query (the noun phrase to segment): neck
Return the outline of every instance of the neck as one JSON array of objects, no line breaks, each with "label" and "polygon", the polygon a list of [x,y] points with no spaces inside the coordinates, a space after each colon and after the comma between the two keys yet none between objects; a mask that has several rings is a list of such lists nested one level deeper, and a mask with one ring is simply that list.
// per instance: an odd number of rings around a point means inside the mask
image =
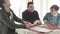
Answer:
[{"label": "neck", "polygon": [[33,13],[35,11],[32,11],[28,9],[27,8],[28,11]]},{"label": "neck", "polygon": [[4,9],[8,14],[10,12],[10,8],[6,7]]}]

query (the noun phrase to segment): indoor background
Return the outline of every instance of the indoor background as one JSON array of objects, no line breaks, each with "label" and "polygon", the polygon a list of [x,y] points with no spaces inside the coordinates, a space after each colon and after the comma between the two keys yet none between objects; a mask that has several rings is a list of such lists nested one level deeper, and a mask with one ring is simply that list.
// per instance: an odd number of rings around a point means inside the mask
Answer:
[{"label": "indoor background", "polygon": [[[32,2],[34,3],[35,10],[37,10],[39,14],[39,16],[42,22],[44,16],[45,16],[46,13],[50,11],[50,7],[53,5],[58,5],[60,8],[60,0],[10,0],[11,2],[11,8],[14,12],[16,15],[17,16],[22,19],[22,12],[27,9],[27,3],[31,1]],[[58,12],[60,13],[60,9]]]}]

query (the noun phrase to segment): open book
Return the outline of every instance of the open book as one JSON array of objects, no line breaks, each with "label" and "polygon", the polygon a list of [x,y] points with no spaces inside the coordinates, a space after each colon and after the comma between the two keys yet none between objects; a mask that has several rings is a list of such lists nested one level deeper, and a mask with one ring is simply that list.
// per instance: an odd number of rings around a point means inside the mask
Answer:
[{"label": "open book", "polygon": [[31,30],[33,30],[41,32],[51,32],[53,30],[49,30],[49,29],[36,26],[36,27],[31,28]]}]

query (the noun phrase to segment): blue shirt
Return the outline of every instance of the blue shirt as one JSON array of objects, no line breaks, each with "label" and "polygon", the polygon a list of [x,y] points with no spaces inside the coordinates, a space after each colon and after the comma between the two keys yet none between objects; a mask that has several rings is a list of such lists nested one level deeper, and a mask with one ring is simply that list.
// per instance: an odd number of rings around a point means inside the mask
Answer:
[{"label": "blue shirt", "polygon": [[47,20],[49,23],[50,24],[57,24],[55,25],[60,26],[60,14],[58,13],[56,14],[58,15],[53,18],[51,14],[49,13],[47,13],[43,20]]}]

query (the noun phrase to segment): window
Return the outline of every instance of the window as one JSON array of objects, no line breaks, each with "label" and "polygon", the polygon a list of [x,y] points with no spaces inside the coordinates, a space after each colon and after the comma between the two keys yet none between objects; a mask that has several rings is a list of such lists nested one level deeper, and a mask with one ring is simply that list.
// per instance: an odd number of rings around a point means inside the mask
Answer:
[{"label": "window", "polygon": [[[11,4],[11,9],[13,10],[17,17],[22,18],[22,12],[27,9],[27,2],[31,1],[33,0],[10,0]],[[21,23],[15,22],[16,24],[20,24]]]},{"label": "window", "polygon": [[[36,10],[38,11],[40,19],[43,20],[43,16],[44,17],[46,13],[50,11],[50,7],[53,5],[58,5],[60,8],[60,0],[10,0],[11,2],[11,10],[12,8],[14,12],[18,17],[22,18],[22,12],[27,9],[27,2],[32,1],[33,1],[35,9]],[[60,13],[60,9],[58,12]]]},{"label": "window", "polygon": [[[33,0],[35,8],[35,11],[36,9],[39,13],[40,18],[43,19],[43,17],[44,17],[46,13],[50,11],[50,7],[53,5],[57,5],[60,6],[60,0]],[[59,11],[59,13],[60,13],[60,12]]]},{"label": "window", "polygon": [[18,17],[22,18],[22,12],[27,9],[27,2],[31,1],[33,0],[10,0],[11,4],[11,8]]}]

